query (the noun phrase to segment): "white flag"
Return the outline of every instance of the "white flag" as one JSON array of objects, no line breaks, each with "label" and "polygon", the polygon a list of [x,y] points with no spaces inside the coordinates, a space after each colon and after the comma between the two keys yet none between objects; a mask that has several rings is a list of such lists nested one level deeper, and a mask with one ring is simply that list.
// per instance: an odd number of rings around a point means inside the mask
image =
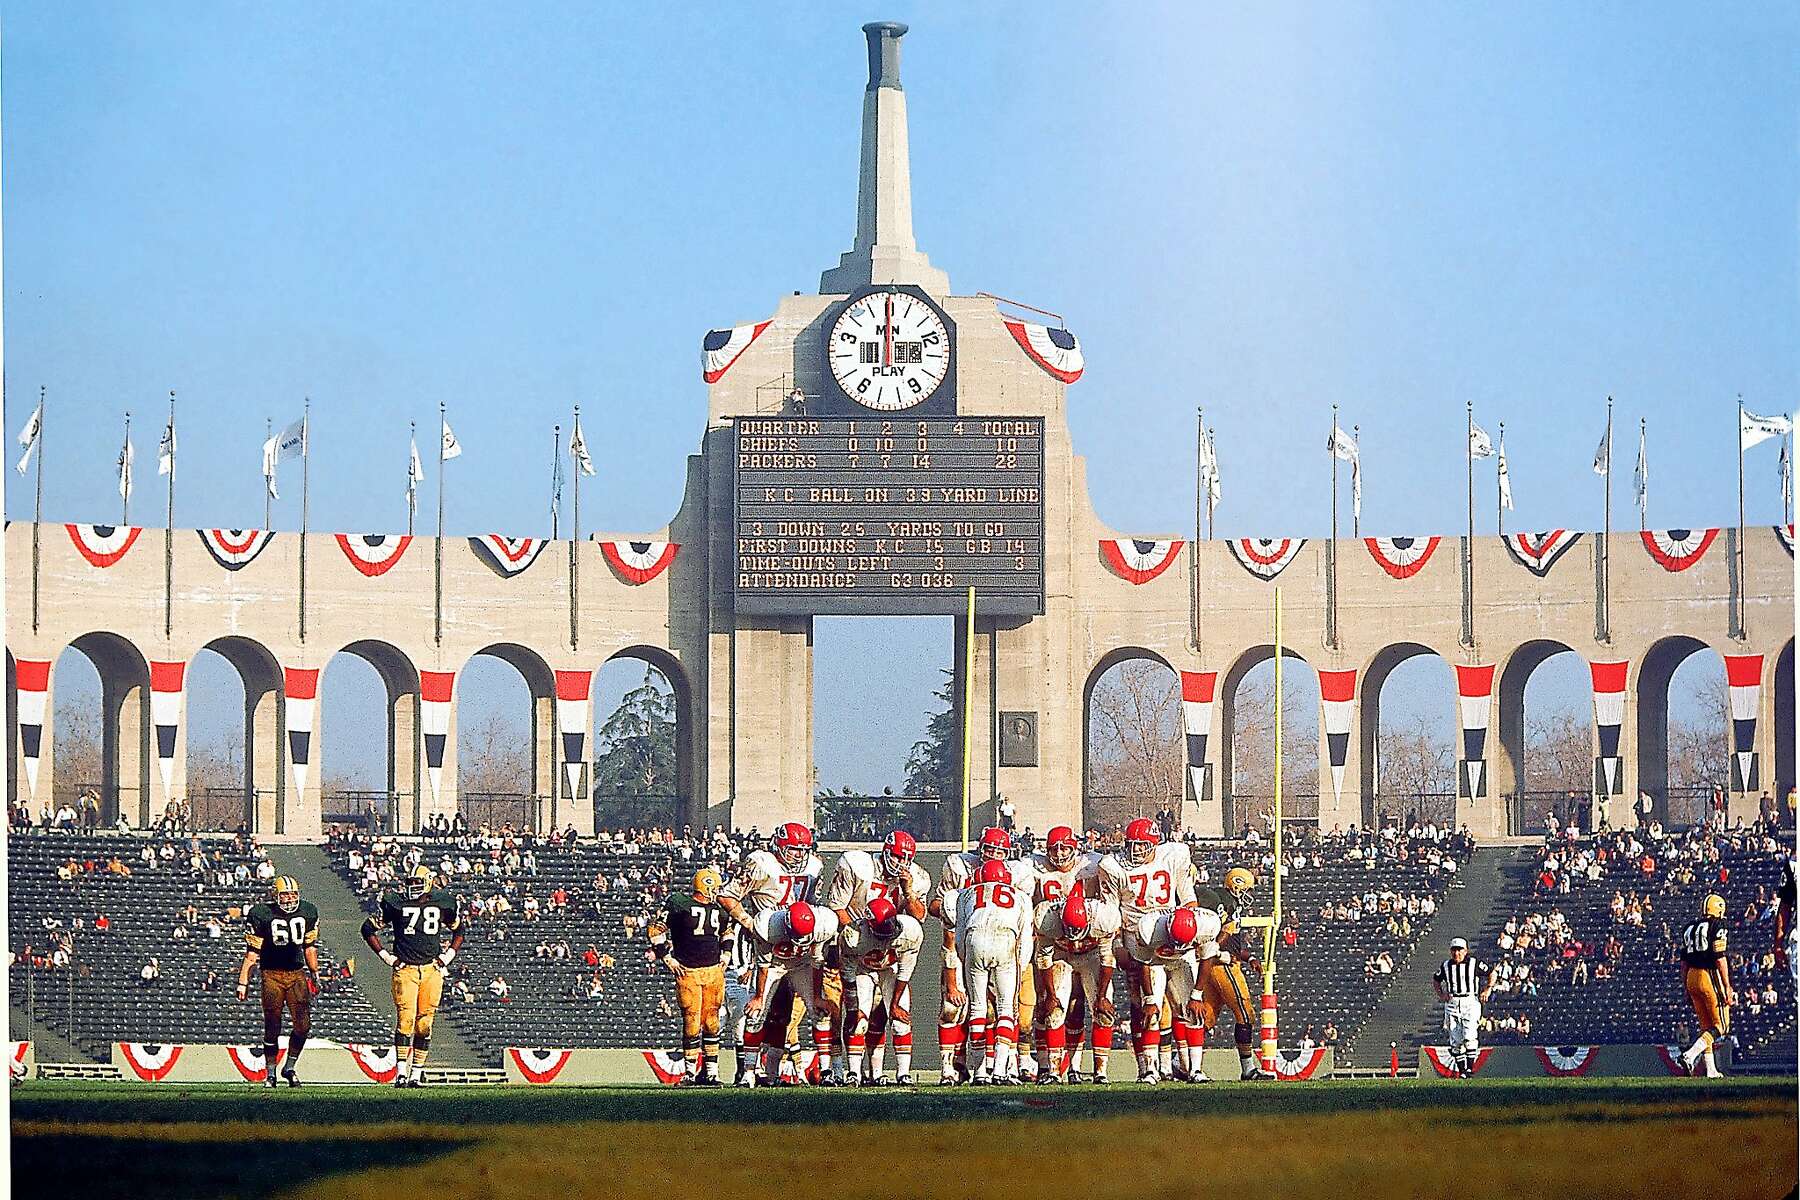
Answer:
[{"label": "white flag", "polygon": [[128,437],[119,454],[117,461],[119,476],[119,493],[122,499],[129,501],[132,491],[132,468],[134,460],[134,447]]},{"label": "white flag", "polygon": [[1354,462],[1359,462],[1359,451],[1355,442],[1336,425],[1328,442],[1328,451],[1335,457],[1342,460]]},{"label": "white flag", "polygon": [[1780,473],[1784,514],[1790,511],[1792,496],[1792,467],[1788,443],[1784,440],[1780,449],[1779,464],[1778,468]]},{"label": "white flag", "polygon": [[1610,472],[1610,438],[1611,430],[1610,425],[1597,447],[1593,462],[1593,471],[1596,475],[1609,476]]},{"label": "white flag", "polygon": [[463,449],[445,420],[441,425],[442,435],[442,441],[441,460],[447,461],[460,456]]},{"label": "white flag", "polygon": [[1469,432],[1469,454],[1471,458],[1484,458],[1494,456],[1494,446],[1489,436],[1479,425],[1471,424]]},{"label": "white flag", "polygon": [[303,417],[263,443],[263,472],[270,498],[279,499],[276,481],[277,468],[281,462],[307,454],[307,420]]},{"label": "white flag", "polygon": [[1211,503],[1216,506],[1221,496],[1219,468],[1212,431],[1207,429],[1201,435],[1199,468],[1201,480]]},{"label": "white flag", "polygon": [[1499,493],[1501,507],[1509,512],[1514,509],[1508,464],[1504,448],[1504,438],[1502,434],[1498,450],[1498,458],[1497,462]]},{"label": "white flag", "polygon": [[1634,486],[1636,501],[1641,517],[1647,514],[1647,483],[1648,475],[1646,438],[1644,426],[1640,426],[1640,440],[1636,465],[1634,473]]},{"label": "white flag", "polygon": [[27,471],[29,462],[40,435],[42,420],[42,404],[41,401],[18,436],[18,441],[25,449],[16,467],[18,473],[23,474]]},{"label": "white flag", "polygon": [[1791,433],[1791,423],[1788,418],[1781,416],[1758,416],[1740,408],[1740,449],[1748,449],[1771,437],[1783,436]]},{"label": "white flag", "polygon": [[1353,516],[1360,521],[1360,514],[1362,498],[1362,486],[1360,458],[1356,457],[1352,462]]},{"label": "white flag", "polygon": [[174,423],[172,418],[165,427],[159,444],[158,475],[168,475],[173,473],[176,447],[176,439]]},{"label": "white flag", "polygon": [[415,438],[411,441],[408,472],[408,481],[406,495],[408,503],[409,514],[416,514],[417,487],[424,477]]},{"label": "white flag", "polygon": [[570,451],[577,463],[581,474],[590,477],[596,474],[595,467],[587,449],[581,428],[578,421],[574,425],[570,446]]}]

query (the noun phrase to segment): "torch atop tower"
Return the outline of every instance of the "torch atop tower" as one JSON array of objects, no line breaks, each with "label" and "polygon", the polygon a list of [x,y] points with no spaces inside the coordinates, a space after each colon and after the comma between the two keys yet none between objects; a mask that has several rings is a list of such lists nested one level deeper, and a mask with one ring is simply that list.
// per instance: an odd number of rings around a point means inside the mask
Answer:
[{"label": "torch atop tower", "polygon": [[879,283],[912,283],[940,295],[949,294],[948,274],[932,266],[915,245],[912,225],[906,99],[900,80],[900,40],[909,27],[899,22],[873,22],[862,26],[868,45],[869,79],[864,93],[857,221],[854,248],[840,256],[840,263],[821,275],[820,294],[846,294],[861,286]]}]

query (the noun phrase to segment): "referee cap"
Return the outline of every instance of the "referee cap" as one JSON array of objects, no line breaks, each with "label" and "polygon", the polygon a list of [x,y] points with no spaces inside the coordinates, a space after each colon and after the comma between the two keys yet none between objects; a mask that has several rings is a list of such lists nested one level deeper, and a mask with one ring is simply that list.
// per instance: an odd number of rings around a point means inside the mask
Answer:
[{"label": "referee cap", "polygon": [[1468,949],[1466,939],[1459,937],[1452,939],[1449,945],[1451,950],[1462,949]]}]

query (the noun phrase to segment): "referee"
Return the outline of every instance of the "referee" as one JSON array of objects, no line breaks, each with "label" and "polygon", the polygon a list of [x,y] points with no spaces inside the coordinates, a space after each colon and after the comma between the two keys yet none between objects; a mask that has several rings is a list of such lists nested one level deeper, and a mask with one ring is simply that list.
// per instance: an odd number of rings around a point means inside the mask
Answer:
[{"label": "referee", "polygon": [[1453,1064],[1460,1078],[1472,1076],[1478,1044],[1478,1025],[1482,1006],[1491,994],[1492,976],[1491,968],[1470,957],[1466,940],[1458,936],[1450,941],[1450,957],[1441,964],[1433,979],[1433,987],[1443,1005],[1443,1020]]}]

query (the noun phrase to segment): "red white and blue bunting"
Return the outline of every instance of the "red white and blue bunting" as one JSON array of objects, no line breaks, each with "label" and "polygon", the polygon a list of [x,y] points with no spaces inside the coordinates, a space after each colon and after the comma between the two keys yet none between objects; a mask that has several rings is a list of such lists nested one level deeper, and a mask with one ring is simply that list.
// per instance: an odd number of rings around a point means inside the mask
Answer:
[{"label": "red white and blue bunting", "polygon": [[141,533],[141,527],[119,526],[69,523],[64,526],[76,548],[89,564],[98,568],[107,568],[118,562],[130,549]]},{"label": "red white and blue bunting", "polygon": [[[228,1045],[226,1049],[229,1061],[246,1081],[261,1082],[267,1078],[268,1072],[264,1051],[261,1046],[249,1045]],[[286,1059],[287,1050],[286,1045],[287,1038],[282,1036],[276,1052],[276,1068]]]},{"label": "red white and blue bunting", "polygon": [[47,705],[47,695],[52,665],[50,660],[15,659],[15,672],[18,733],[22,758],[30,797],[35,800],[42,749],[42,737]]},{"label": "red white and blue bunting", "polygon": [[1142,585],[1154,579],[1165,571],[1174,563],[1184,543],[1181,539],[1146,540],[1142,539],[1101,539],[1099,543],[1101,557],[1112,571],[1134,585]]},{"label": "red white and blue bunting", "polygon": [[31,1041],[10,1041],[10,1073],[13,1081],[23,1081],[29,1076]]},{"label": "red white and blue bunting", "polygon": [[557,721],[562,750],[564,798],[587,800],[587,763],[584,751],[589,721],[590,704],[591,670],[556,670],[555,675]]},{"label": "red white and blue bunting", "polygon": [[1682,1048],[1674,1045],[1658,1045],[1656,1049],[1658,1057],[1671,1075],[1685,1076],[1691,1074],[1690,1069],[1681,1062]]},{"label": "red white and blue bunting", "polygon": [[1642,542],[1653,560],[1669,572],[1684,571],[1699,561],[1718,535],[1719,528],[1691,529],[1647,530],[1641,531]]},{"label": "red white and blue bunting", "polygon": [[679,544],[665,541],[598,540],[603,557],[625,583],[635,586],[650,582],[666,570],[674,560],[679,549]]},{"label": "red white and blue bunting", "polygon": [[1309,1051],[1296,1051],[1292,1054],[1278,1049],[1273,1060],[1276,1076],[1283,1080],[1307,1080],[1312,1078],[1324,1059],[1327,1049],[1322,1046],[1316,1046]]},{"label": "red white and blue bunting", "polygon": [[1459,712],[1463,740],[1462,755],[1459,764],[1459,795],[1468,798],[1483,798],[1487,793],[1485,746],[1490,720],[1494,665],[1472,665],[1456,664]]},{"label": "red white and blue bunting", "polygon": [[[1448,1046],[1424,1046],[1422,1049],[1427,1060],[1439,1076],[1445,1078],[1457,1077],[1459,1073]],[[1478,1051],[1470,1069],[1470,1074],[1478,1074],[1486,1064],[1492,1052],[1492,1047],[1483,1047]]]},{"label": "red white and blue bunting", "polygon": [[358,1067],[372,1082],[384,1084],[392,1083],[397,1074],[397,1052],[393,1045],[370,1045],[349,1042],[345,1047]]},{"label": "red white and blue bunting", "polygon": [[290,763],[297,794],[304,795],[307,784],[318,681],[320,669],[296,668],[284,668],[284,712]]},{"label": "red white and blue bunting", "polygon": [[1198,802],[1206,798],[1207,748],[1215,699],[1217,672],[1198,672],[1182,670],[1180,676],[1183,720],[1188,774],[1191,782],[1193,799]]},{"label": "red white and blue bunting", "polygon": [[704,336],[702,359],[703,381],[710,385],[720,380],[747,348],[768,328],[772,321],[766,320],[758,323],[741,325],[727,329],[712,329]]},{"label": "red white and blue bunting", "polygon": [[1364,538],[1370,554],[1388,575],[1396,579],[1407,579],[1418,573],[1429,560],[1441,541],[1441,536],[1419,537]]},{"label": "red white and blue bunting", "polygon": [[163,783],[165,802],[174,797],[173,778],[177,737],[184,693],[185,662],[150,662],[151,695],[150,700],[158,766]]},{"label": "red white and blue bunting", "polygon": [[516,576],[530,567],[548,544],[546,539],[525,537],[513,538],[497,534],[469,538],[470,544],[478,557],[498,574],[504,577]]},{"label": "red white and blue bunting", "polygon": [[356,535],[336,534],[336,540],[346,557],[357,570],[366,576],[377,577],[385,574],[396,565],[413,540],[411,535]]},{"label": "red white and blue bunting", "polygon": [[643,1050],[643,1056],[657,1081],[662,1084],[672,1086],[680,1083],[686,1071],[685,1057],[680,1051],[658,1050]]},{"label": "red white and blue bunting", "polygon": [[1773,527],[1779,541],[1790,556],[1794,556],[1794,524],[1778,525]]},{"label": "red white and blue bunting", "polygon": [[263,552],[276,535],[272,531],[227,529],[202,529],[197,531],[200,540],[216,563],[230,571],[236,571],[247,565]]},{"label": "red white and blue bunting", "polygon": [[440,797],[442,772],[455,677],[455,672],[422,670],[419,674],[421,691],[421,723],[429,782],[434,800]]},{"label": "red white and blue bunting", "polygon": [[1291,563],[1305,543],[1305,539],[1283,539],[1242,538],[1229,540],[1230,551],[1246,569],[1258,577],[1267,580],[1275,578]]},{"label": "red white and blue bunting", "polygon": [[1507,535],[1503,539],[1508,552],[1514,560],[1540,577],[1545,577],[1556,563],[1583,536],[1578,532],[1554,530],[1544,532]]},{"label": "red white and blue bunting", "polygon": [[1612,662],[1590,662],[1594,701],[1595,725],[1599,747],[1599,755],[1596,762],[1595,785],[1597,794],[1607,796],[1622,795],[1622,759],[1619,754],[1619,748],[1629,661]]},{"label": "red white and blue bunting", "polygon": [[1078,381],[1084,370],[1084,358],[1078,339],[1067,330],[1018,320],[1006,319],[1004,325],[1029,358],[1054,378],[1066,384]]},{"label": "red white and blue bunting", "polygon": [[1755,738],[1762,683],[1763,655],[1725,655],[1732,730],[1732,790],[1741,794],[1760,787]]},{"label": "red white and blue bunting", "polygon": [[567,1049],[550,1049],[519,1047],[507,1047],[507,1053],[526,1081],[532,1084],[547,1084],[554,1081],[569,1061],[572,1051]]},{"label": "red white and blue bunting", "polygon": [[1534,1047],[1538,1059],[1548,1075],[1555,1077],[1572,1077],[1585,1075],[1591,1070],[1597,1058],[1598,1046],[1544,1046]]},{"label": "red white and blue bunting", "polygon": [[171,1071],[182,1054],[184,1046],[143,1043],[122,1042],[117,1044],[122,1058],[137,1077],[146,1082],[161,1082]]},{"label": "red white and blue bunting", "polygon": [[1356,670],[1321,670],[1317,672],[1332,785],[1335,796],[1341,797],[1347,761],[1348,740],[1352,722],[1356,683]]}]

